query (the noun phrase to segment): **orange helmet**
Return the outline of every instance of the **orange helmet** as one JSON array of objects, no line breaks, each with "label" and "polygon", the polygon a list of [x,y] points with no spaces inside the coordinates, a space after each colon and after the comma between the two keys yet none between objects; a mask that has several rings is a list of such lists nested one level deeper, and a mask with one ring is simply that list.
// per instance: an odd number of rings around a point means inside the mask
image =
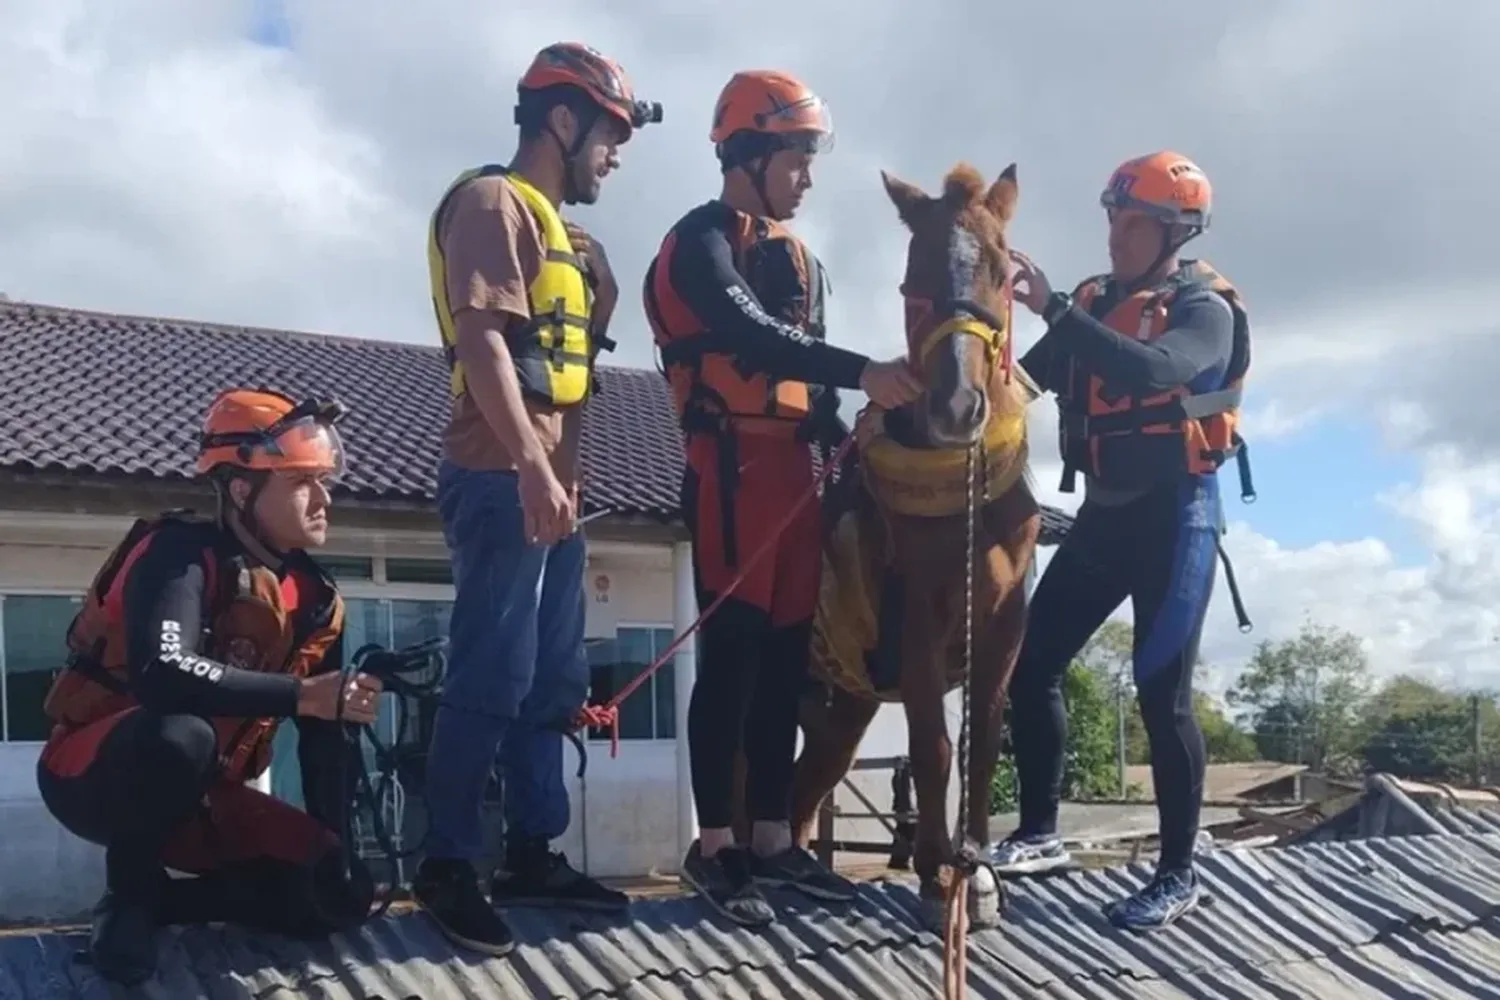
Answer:
[{"label": "orange helmet", "polygon": [[1139,211],[1169,223],[1201,229],[1208,228],[1212,204],[1212,188],[1206,174],[1194,163],[1180,153],[1161,151],[1128,161],[1116,169],[1100,197],[1100,204],[1107,209]]},{"label": "orange helmet", "polygon": [[574,42],[559,42],[545,47],[538,53],[518,84],[518,92],[524,93],[557,85],[570,85],[582,91],[605,112],[616,118],[627,127],[627,137],[632,130],[664,120],[661,103],[636,100],[629,80],[619,64],[589,46]]},{"label": "orange helmet", "polygon": [[826,104],[807,85],[788,73],[771,70],[752,70],[735,73],[718,97],[709,138],[711,142],[721,146],[735,135],[748,133],[781,138],[785,143],[815,153],[832,149],[834,134],[831,115]]},{"label": "orange helmet", "polygon": [[204,421],[196,467],[198,474],[206,474],[221,466],[258,471],[318,471],[337,476],[343,471],[343,449],[335,425],[348,411],[340,402],[321,402],[314,399],[299,403],[275,391],[237,388],[224,391],[211,404]]}]

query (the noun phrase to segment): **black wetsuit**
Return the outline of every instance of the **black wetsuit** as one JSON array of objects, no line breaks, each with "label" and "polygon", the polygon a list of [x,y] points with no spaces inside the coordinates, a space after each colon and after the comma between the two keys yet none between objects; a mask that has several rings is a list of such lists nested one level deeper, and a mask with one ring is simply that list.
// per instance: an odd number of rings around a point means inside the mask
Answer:
[{"label": "black wetsuit", "polygon": [[[296,717],[306,811],[221,776],[215,717],[284,718],[296,716],[299,686],[294,677],[238,668],[209,658],[198,648],[210,597],[204,545],[216,548],[221,559],[235,548],[232,536],[212,526],[167,522],[119,581],[130,684],[137,706],[77,728],[55,730],[38,764],[38,787],[50,811],[72,833],[106,848],[107,886],[111,902],[150,910],[158,923],[237,922],[290,934],[320,935],[335,929],[342,900],[353,899],[345,915],[355,923],[368,905],[367,885],[345,893],[339,829],[348,791],[338,765],[346,746],[338,723]],[[282,564],[283,589],[300,588],[304,603],[312,599],[298,554]],[[341,642],[334,643],[321,670],[339,669]],[[196,879],[165,879],[165,866],[199,875]],[[313,881],[317,881],[319,906],[311,904]]]},{"label": "black wetsuit", "polygon": [[[1133,673],[1148,739],[1161,824],[1161,870],[1189,867],[1201,803],[1204,768],[1203,739],[1192,710],[1192,678],[1203,624],[1213,590],[1222,514],[1217,475],[1159,471],[1162,442],[1139,441],[1136,481],[1124,487],[1087,479],[1085,501],[1032,596],[1026,638],[1010,688],[1013,746],[1018,774],[1022,836],[1056,832],[1068,724],[1060,684],[1069,664],[1105,620],[1127,597],[1132,601],[1135,625]],[[1118,299],[1112,284],[1087,313],[1076,305],[1062,315],[1020,362],[1042,389],[1069,393],[1067,359],[1104,380],[1112,391],[1138,397],[1185,385],[1197,393],[1220,389],[1231,361],[1234,315],[1224,298],[1202,286],[1184,290],[1169,308],[1167,332],[1145,343],[1108,329],[1101,321]]]}]

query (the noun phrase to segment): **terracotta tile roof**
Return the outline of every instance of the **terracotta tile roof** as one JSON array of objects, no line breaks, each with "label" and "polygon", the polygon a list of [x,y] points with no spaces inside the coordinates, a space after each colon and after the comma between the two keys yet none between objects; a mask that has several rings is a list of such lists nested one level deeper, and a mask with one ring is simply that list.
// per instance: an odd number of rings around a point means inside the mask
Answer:
[{"label": "terracotta tile roof", "polygon": [[[447,374],[440,350],[430,346],[148,317],[116,315],[0,300],[0,468],[95,475],[164,478],[189,478],[198,419],[216,393],[233,384],[264,384],[295,395],[337,395],[353,408],[343,426],[349,465],[340,487],[367,499],[434,500],[441,431],[447,417]],[[603,367],[603,392],[584,414],[585,508],[675,521],[682,452],[666,383],[655,370]],[[1055,543],[1070,519],[1049,509],[1046,536]]]}]

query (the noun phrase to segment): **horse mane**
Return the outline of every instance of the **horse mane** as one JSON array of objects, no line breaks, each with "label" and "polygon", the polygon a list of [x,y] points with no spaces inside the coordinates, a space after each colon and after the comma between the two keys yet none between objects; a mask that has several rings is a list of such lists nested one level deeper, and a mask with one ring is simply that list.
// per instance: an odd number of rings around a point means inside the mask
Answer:
[{"label": "horse mane", "polygon": [[969,206],[984,196],[987,186],[983,177],[977,168],[967,162],[959,162],[949,171],[944,180],[942,200],[954,208],[960,210]]}]

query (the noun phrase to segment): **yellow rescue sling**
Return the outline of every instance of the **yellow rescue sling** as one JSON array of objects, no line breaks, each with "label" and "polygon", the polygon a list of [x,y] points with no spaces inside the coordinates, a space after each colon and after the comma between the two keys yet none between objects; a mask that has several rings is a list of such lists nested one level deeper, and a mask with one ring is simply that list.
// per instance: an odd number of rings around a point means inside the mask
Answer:
[{"label": "yellow rescue sling", "polygon": [[594,350],[591,323],[592,294],[560,215],[550,201],[528,181],[502,166],[490,165],[464,171],[447,189],[429,223],[428,256],[432,299],[450,372],[450,393],[454,398],[465,392],[465,376],[456,354],[456,326],[447,294],[446,264],[438,239],[438,225],[449,200],[464,183],[480,177],[503,175],[528,205],[541,227],[545,254],[538,274],[528,290],[532,320],[507,336],[522,392],[544,404],[562,407],[581,403],[590,396]]}]

